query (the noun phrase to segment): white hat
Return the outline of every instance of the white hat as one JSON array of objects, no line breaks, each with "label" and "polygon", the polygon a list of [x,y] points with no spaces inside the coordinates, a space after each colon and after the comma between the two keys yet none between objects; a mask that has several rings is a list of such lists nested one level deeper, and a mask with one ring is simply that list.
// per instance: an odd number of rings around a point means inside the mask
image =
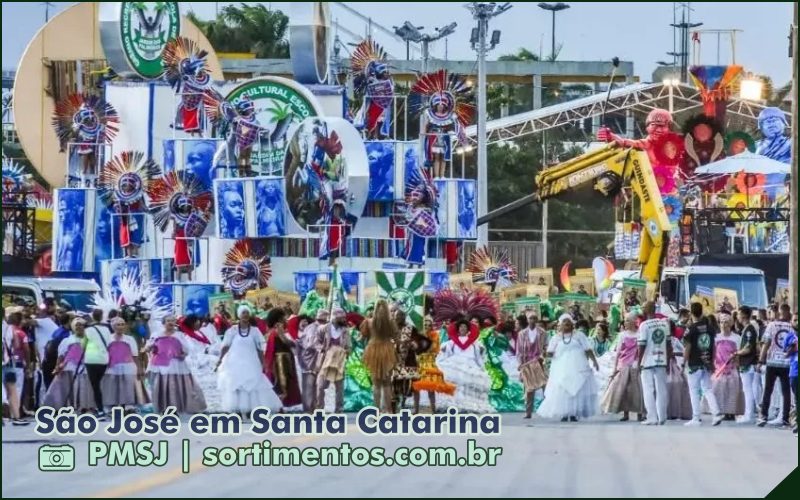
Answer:
[{"label": "white hat", "polygon": [[242,314],[245,310],[248,314],[252,314],[251,308],[246,304],[241,304],[237,309],[237,318],[239,318]]},{"label": "white hat", "polygon": [[558,322],[559,325],[566,322],[573,323],[574,325],[574,321],[571,315],[564,313],[566,314],[563,314],[559,317]]}]

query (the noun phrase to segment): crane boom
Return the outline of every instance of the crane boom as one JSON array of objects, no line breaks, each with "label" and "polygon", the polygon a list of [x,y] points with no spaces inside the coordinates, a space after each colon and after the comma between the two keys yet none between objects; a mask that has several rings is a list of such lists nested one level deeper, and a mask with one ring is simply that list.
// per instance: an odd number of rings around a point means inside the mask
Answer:
[{"label": "crane boom", "polygon": [[671,227],[658,186],[646,153],[635,149],[624,149],[612,143],[598,150],[584,154],[560,164],[546,168],[537,174],[535,179],[536,187],[535,192],[497,209],[478,219],[478,224],[483,224],[532,203],[545,200],[579,188],[591,182],[595,189],[607,197],[614,195],[622,186],[630,186],[639,200],[641,208],[640,218],[643,226],[639,258],[639,262],[642,266],[642,277],[651,282],[658,282],[670,235]]}]

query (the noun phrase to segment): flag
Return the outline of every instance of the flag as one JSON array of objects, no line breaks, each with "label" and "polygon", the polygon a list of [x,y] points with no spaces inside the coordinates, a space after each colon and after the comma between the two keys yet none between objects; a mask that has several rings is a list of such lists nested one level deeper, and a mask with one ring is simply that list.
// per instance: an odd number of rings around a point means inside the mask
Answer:
[{"label": "flag", "polygon": [[379,298],[385,299],[390,303],[396,304],[404,311],[418,329],[422,330],[424,313],[424,287],[425,275],[424,271],[376,271],[376,281],[379,291]]},{"label": "flag", "polygon": [[332,273],[328,301],[328,306],[330,311],[338,307],[347,312],[353,312],[355,309],[351,303],[347,299],[347,295],[341,275],[338,269],[338,265],[335,265]]}]

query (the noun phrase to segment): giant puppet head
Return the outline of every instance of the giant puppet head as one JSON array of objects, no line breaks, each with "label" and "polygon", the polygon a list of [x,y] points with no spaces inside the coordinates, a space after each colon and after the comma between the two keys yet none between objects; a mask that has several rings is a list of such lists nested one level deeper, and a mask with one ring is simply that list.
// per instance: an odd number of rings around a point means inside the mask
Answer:
[{"label": "giant puppet head", "polygon": [[670,132],[670,128],[672,124],[672,118],[670,112],[663,109],[653,109],[648,115],[646,122],[646,130],[649,136],[654,139],[658,139]]},{"label": "giant puppet head", "polygon": [[765,139],[771,139],[779,136],[783,136],[785,129],[787,125],[784,112],[778,108],[774,107],[767,107],[760,112],[758,118],[758,126]]}]

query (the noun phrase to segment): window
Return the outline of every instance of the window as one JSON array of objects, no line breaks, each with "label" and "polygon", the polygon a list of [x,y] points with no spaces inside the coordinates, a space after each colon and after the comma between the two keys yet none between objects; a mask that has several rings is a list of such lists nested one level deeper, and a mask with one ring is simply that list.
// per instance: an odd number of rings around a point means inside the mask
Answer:
[{"label": "window", "polygon": [[763,275],[739,275],[693,274],[689,276],[689,290],[690,294],[694,293],[697,286],[704,286],[710,288],[722,288],[736,291],[739,303],[753,307],[764,308],[768,305]]},{"label": "window", "polygon": [[36,305],[37,301],[36,297],[32,289],[20,287],[6,286],[2,286],[2,304],[3,308],[14,305]]}]

